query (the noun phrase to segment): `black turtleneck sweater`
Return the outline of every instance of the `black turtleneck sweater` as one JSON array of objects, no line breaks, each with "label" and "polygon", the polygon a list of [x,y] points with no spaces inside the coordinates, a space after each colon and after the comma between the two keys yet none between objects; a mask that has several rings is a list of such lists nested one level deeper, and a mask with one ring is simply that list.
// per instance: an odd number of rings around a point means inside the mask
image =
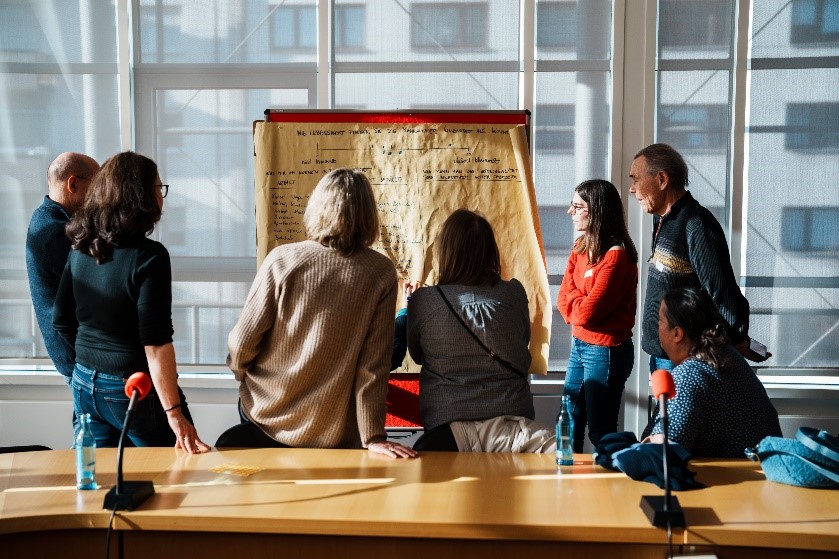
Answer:
[{"label": "black turtleneck sweater", "polygon": [[143,237],[115,246],[112,257],[100,264],[92,257],[77,250],[71,250],[59,287],[54,309],[53,320],[55,328],[75,349],[77,362],[93,369],[108,373],[126,375],[138,371],[149,372],[144,345],[163,345],[172,341],[173,330],[171,315],[171,266],[168,252],[162,243]]}]

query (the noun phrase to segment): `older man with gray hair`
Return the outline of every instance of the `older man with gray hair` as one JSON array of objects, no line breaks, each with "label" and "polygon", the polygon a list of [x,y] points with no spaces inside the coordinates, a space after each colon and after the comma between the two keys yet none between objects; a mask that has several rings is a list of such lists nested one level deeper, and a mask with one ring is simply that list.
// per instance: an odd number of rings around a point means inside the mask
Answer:
[{"label": "older man with gray hair", "polygon": [[630,174],[631,182],[630,191],[636,198],[644,211],[653,215],[653,237],[642,323],[642,348],[651,356],[649,368],[670,370],[674,367],[660,344],[658,332],[658,314],[660,301],[672,289],[682,287],[698,287],[710,295],[727,324],[727,330],[730,341],[744,356],[753,361],[762,361],[772,354],[754,352],[749,335],[749,303],[741,292],[733,271],[725,235],[719,223],[710,211],[701,205],[688,191],[688,167],[680,153],[669,145],[660,143],[648,146],[638,152],[632,162]]}]

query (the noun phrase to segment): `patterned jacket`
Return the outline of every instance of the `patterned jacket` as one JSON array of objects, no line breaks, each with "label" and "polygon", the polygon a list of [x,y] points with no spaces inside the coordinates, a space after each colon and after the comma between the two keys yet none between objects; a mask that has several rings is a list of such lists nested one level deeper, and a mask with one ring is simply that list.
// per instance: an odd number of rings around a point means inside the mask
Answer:
[{"label": "patterned jacket", "polygon": [[653,249],[650,257],[642,327],[642,347],[648,354],[660,357],[666,356],[658,339],[658,313],[660,301],[671,289],[682,287],[702,287],[715,302],[720,313],[727,323],[731,343],[735,345],[748,337],[749,317],[749,303],[741,292],[731,266],[728,246],[722,228],[710,211],[701,206],[688,191],[674,204],[665,216],[654,216],[653,231]]}]

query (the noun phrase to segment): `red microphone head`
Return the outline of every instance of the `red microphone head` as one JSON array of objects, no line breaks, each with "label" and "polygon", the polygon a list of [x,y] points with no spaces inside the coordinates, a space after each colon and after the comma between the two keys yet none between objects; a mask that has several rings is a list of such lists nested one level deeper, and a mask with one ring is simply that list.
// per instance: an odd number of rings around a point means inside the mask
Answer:
[{"label": "red microphone head", "polygon": [[651,374],[651,385],[653,394],[657,400],[662,394],[668,399],[672,399],[676,394],[675,385],[671,374],[668,370],[658,369]]},{"label": "red microphone head", "polygon": [[152,386],[152,382],[149,374],[142,372],[134,372],[128,379],[125,384],[125,393],[130,399],[135,391],[138,393],[138,399],[141,400],[151,391]]}]

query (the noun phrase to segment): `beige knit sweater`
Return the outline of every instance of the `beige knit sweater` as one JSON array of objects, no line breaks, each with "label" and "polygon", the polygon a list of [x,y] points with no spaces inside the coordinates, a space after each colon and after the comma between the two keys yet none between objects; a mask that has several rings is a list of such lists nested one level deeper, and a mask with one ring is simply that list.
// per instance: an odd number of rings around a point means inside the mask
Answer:
[{"label": "beige knit sweater", "polygon": [[397,290],[395,267],[390,260],[371,249],[346,257],[312,240],[276,247],[266,257],[257,273],[239,320],[229,335],[227,364],[240,382],[240,399],[246,415],[267,434],[278,441],[296,447],[329,448],[358,448],[385,439],[386,396],[394,328],[394,314]]}]

